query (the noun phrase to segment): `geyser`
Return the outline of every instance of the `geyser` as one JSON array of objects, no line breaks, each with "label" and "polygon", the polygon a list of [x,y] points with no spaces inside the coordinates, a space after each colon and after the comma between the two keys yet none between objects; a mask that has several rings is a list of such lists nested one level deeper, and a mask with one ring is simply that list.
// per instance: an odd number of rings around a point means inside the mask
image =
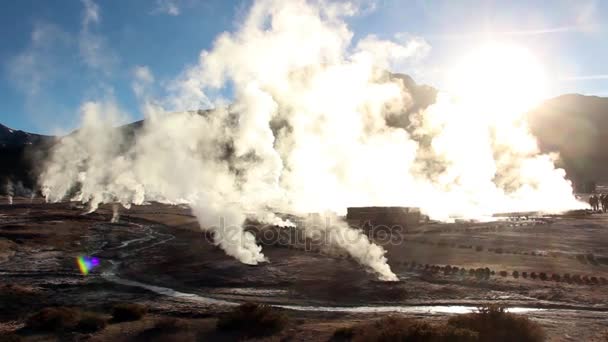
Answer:
[{"label": "geyser", "polygon": [[[217,37],[211,50],[202,52],[197,65],[187,68],[171,83],[166,97],[152,98],[141,83],[135,88],[147,115],[144,126],[135,139],[128,139],[113,127],[121,115],[118,106],[110,102],[86,102],[82,107],[82,129],[60,140],[40,178],[47,201],[59,201],[68,198],[88,203],[92,212],[100,203],[142,204],[148,201],[190,205],[203,230],[213,230],[217,246],[243,263],[256,264],[267,260],[252,235],[241,227],[247,216],[253,214],[260,221],[278,225],[289,225],[273,213],[278,212],[297,214],[315,212],[344,214],[348,206],[416,206],[432,218],[447,219],[454,216],[474,218],[498,212],[525,210],[554,211],[580,207],[562,170],[556,169],[550,156],[540,154],[521,114],[507,116],[509,120],[486,114],[494,108],[470,108],[442,93],[435,105],[411,115],[408,128],[387,125],[387,118],[405,114],[412,98],[400,80],[386,75],[386,67],[423,55],[430,47],[421,39],[397,42],[367,36],[355,42],[344,18],[356,14],[356,5],[344,2],[260,0],[252,5],[244,22],[235,32],[226,32]],[[310,224],[303,227],[307,235],[324,234],[329,247],[344,251],[385,280],[396,280],[382,249],[334,214],[330,214],[331,226]],[[213,95],[228,89],[234,93],[231,105]],[[207,102],[211,109],[199,112],[187,111]]]}]

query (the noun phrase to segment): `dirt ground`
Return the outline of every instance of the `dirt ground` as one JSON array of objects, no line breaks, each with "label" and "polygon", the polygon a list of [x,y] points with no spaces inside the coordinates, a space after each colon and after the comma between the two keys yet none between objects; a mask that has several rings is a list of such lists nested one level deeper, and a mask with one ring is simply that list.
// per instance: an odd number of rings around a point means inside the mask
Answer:
[{"label": "dirt ground", "polygon": [[[428,224],[391,236],[375,235],[376,242],[386,249],[389,264],[399,278],[400,282],[379,282],[376,276],[351,259],[298,249],[265,244],[262,249],[270,262],[255,266],[242,265],[214,245],[209,234],[203,233],[187,208],[155,204],[122,210],[119,223],[111,223],[112,206],[103,207],[95,213],[84,215],[85,208],[74,203],[46,204],[40,199],[17,198],[13,205],[0,204],[0,289],[8,284],[17,285],[24,291],[17,306],[0,308],[0,331],[7,332],[18,330],[30,314],[43,307],[60,305],[84,307],[88,310],[108,313],[115,302],[138,302],[150,307],[150,314],[142,321],[110,325],[96,334],[69,338],[122,341],[145,339],[145,331],[164,316],[181,317],[197,328],[189,332],[212,341],[216,318],[232,306],[224,303],[256,302],[296,307],[285,311],[291,319],[290,326],[276,339],[305,340],[328,340],[337,328],[379,317],[399,308],[400,314],[432,320],[444,319],[449,314],[434,307],[476,306],[485,303],[501,303],[512,307],[544,309],[524,313],[544,326],[551,340],[597,340],[608,327],[608,284],[602,281],[608,278],[608,214],[520,217],[485,223]],[[85,277],[78,271],[76,257],[95,254],[102,264]],[[470,269],[487,268],[494,273],[485,278],[469,275]],[[54,340],[50,335],[28,335],[25,340]],[[445,265],[459,268],[456,272],[446,270]],[[565,274],[580,280],[565,281]],[[540,280],[540,273],[547,274],[548,280]],[[376,312],[370,312],[369,308],[383,308]]]}]

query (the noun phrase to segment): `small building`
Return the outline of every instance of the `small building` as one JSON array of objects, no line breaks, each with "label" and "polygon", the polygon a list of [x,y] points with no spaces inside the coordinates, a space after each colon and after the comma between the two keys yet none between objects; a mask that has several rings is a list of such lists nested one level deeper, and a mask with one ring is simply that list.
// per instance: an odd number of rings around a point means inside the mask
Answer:
[{"label": "small building", "polygon": [[427,220],[426,216],[422,215],[419,208],[405,207],[348,207],[346,218],[349,224],[367,230],[383,226],[388,228],[392,231],[396,230],[400,231],[409,228],[415,227],[420,225]]}]

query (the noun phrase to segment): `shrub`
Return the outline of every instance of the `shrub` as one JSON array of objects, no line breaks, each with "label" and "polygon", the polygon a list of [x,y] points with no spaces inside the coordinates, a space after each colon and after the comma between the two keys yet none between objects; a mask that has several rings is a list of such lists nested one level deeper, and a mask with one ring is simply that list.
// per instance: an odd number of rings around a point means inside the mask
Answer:
[{"label": "shrub", "polygon": [[513,278],[517,278],[515,279],[519,278],[519,272],[516,270],[515,269],[512,273]]},{"label": "shrub", "polygon": [[7,333],[3,334],[0,334],[0,341],[3,342],[20,342],[24,340],[22,337],[14,333]]},{"label": "shrub", "polygon": [[561,276],[558,274],[553,273],[551,278],[553,281],[560,282],[561,280]]},{"label": "shrub", "polygon": [[475,269],[471,268],[470,270],[469,268],[469,276],[475,276]]},{"label": "shrub", "polygon": [[186,321],[176,318],[168,317],[166,318],[162,318],[156,321],[154,325],[150,328],[140,332],[136,337],[128,340],[136,341],[149,341],[153,342],[168,341],[197,341],[196,333]]},{"label": "shrub", "polygon": [[147,312],[146,307],[142,305],[133,303],[123,303],[114,305],[112,312],[113,322],[120,322],[135,321],[141,319]]},{"label": "shrub", "polygon": [[505,308],[500,306],[487,306],[480,308],[477,312],[455,316],[449,319],[448,324],[452,326],[477,332],[479,337],[479,341],[491,341],[495,342],[512,341],[530,342],[543,341],[545,338],[545,333],[539,325],[526,317],[506,312]]},{"label": "shrub", "polygon": [[524,271],[523,273],[522,271],[522,277],[524,278],[528,278],[528,273]]},{"label": "shrub", "polygon": [[186,330],[188,327],[187,323],[184,320],[176,318],[170,317],[168,318],[164,318],[157,321],[154,325],[153,329],[154,329],[160,332],[169,333],[174,333],[180,331]]},{"label": "shrub", "polygon": [[76,308],[62,307],[49,307],[43,309],[31,316],[26,323],[26,328],[34,331],[55,332],[59,332],[76,331],[86,333],[94,332],[105,328],[107,322],[104,316],[93,312],[82,311]]},{"label": "shrub", "polygon": [[498,254],[502,254],[503,253],[503,249],[501,248],[497,248],[493,251]]},{"label": "shrub", "polygon": [[235,308],[234,310],[220,318],[217,324],[218,329],[224,331],[236,331],[248,337],[259,337],[272,335],[282,330],[288,323],[287,317],[282,313],[278,312],[269,306],[261,304],[249,303],[245,303]]},{"label": "shrub", "polygon": [[565,273],[563,276],[564,281],[568,282],[569,284],[572,280],[571,277],[569,273]]},{"label": "shrub", "polygon": [[548,278],[546,273],[544,272],[540,272],[539,275],[539,279],[543,281],[546,281]]},{"label": "shrub", "polygon": [[77,324],[74,330],[85,333],[90,333],[95,332],[101,330],[105,328],[107,324],[107,320],[101,315],[96,313],[90,312],[82,312]]},{"label": "shrub", "polygon": [[370,323],[363,323],[347,328],[341,328],[335,331],[331,341],[412,341],[429,341],[446,342],[451,341],[460,342],[477,341],[477,334],[469,330],[463,329],[448,325],[432,325],[428,323],[413,320],[405,317],[388,316]]},{"label": "shrub", "polygon": [[354,335],[354,331],[353,327],[341,327],[334,331],[334,333],[330,341],[349,341],[353,339]]},{"label": "shrub", "polygon": [[477,268],[475,271],[475,276],[479,279],[487,279],[490,277],[491,271],[488,269],[490,268]]},{"label": "shrub", "polygon": [[537,275],[535,272],[531,272],[530,276],[532,280],[533,279],[537,279],[538,276]]},{"label": "shrub", "polygon": [[478,246],[475,247],[475,249],[478,253],[479,252],[483,251],[483,246],[478,245]]},{"label": "shrub", "polygon": [[460,275],[462,276],[466,276],[467,272],[467,271],[464,267],[460,269]]},{"label": "shrub", "polygon": [[505,270],[501,271],[500,270],[499,275],[503,277],[507,277],[508,274],[507,271],[503,271]]},{"label": "shrub", "polygon": [[578,284],[580,284],[582,281],[581,277],[579,276],[581,275],[576,274],[572,276],[572,281]]},{"label": "shrub", "polygon": [[450,275],[452,271],[451,267],[450,265],[446,265],[444,268],[444,275]]},{"label": "shrub", "polygon": [[594,276],[590,277],[590,282],[593,284],[598,284],[599,282],[598,278]]},{"label": "shrub", "polygon": [[16,318],[22,313],[31,312],[32,303],[33,304],[41,302],[40,294],[37,290],[31,287],[15,284],[2,284],[0,287],[0,309],[0,313],[7,314],[11,317]]},{"label": "shrub", "polygon": [[41,310],[29,317],[25,324],[26,328],[36,331],[68,331],[74,329],[78,323],[79,317],[80,316],[78,310],[72,308],[62,307],[49,307]]}]

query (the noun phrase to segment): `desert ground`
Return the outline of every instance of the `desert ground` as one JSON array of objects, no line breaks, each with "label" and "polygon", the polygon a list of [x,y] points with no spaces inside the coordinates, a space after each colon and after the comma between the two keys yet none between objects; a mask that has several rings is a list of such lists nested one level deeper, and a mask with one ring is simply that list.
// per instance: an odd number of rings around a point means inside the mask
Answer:
[{"label": "desert ground", "polygon": [[[26,341],[69,340],[115,341],[148,340],[150,329],[159,319],[178,317],[197,329],[187,330],[201,340],[225,340],[231,336],[219,335],[214,328],[218,317],[239,303],[252,302],[270,304],[290,317],[289,327],[270,340],[329,340],[336,329],[389,314],[396,314],[433,321],[471,310],[482,304],[497,303],[508,306],[542,325],[551,341],[587,341],[605,339],[608,320],[608,214],[581,212],[558,215],[519,214],[484,222],[429,223],[391,234],[380,231],[372,232],[372,238],[386,249],[388,262],[401,281],[382,282],[364,267],[347,257],[267,242],[261,246],[269,262],[254,266],[241,264],[213,244],[210,234],[201,231],[196,220],[185,207],[154,204],[122,209],[119,221],[112,224],[113,207],[105,206],[90,214],[78,203],[47,204],[40,198],[16,198],[11,206],[6,198],[0,198],[0,290],[4,305],[0,305],[0,333],[19,333]],[[105,313],[116,303],[140,303],[148,308],[148,314],[139,321],[111,324],[96,333],[57,336],[50,333],[20,333],[28,316],[44,307],[69,306]],[[101,264],[85,276],[79,271],[76,261],[77,256],[96,256]]]}]

